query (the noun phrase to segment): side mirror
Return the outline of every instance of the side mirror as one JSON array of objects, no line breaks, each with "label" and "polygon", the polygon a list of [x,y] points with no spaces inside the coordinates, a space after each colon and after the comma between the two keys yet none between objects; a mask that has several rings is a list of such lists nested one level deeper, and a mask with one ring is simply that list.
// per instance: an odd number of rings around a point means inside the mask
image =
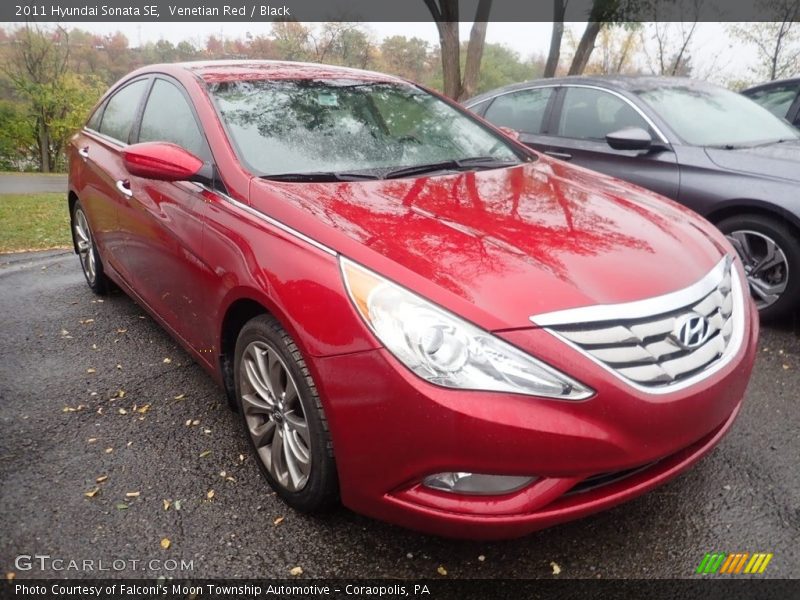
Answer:
[{"label": "side mirror", "polygon": [[498,129],[508,136],[518,142],[520,137],[520,132],[511,128],[504,126],[499,126]]},{"label": "side mirror", "polygon": [[202,160],[176,144],[161,142],[146,142],[129,146],[122,150],[123,161],[128,172],[137,177],[162,181],[194,181],[205,183],[210,179],[207,173],[208,167]]},{"label": "side mirror", "polygon": [[643,129],[638,127],[627,127],[617,131],[607,134],[605,138],[609,146],[616,150],[649,150],[653,144],[653,141],[649,133]]}]

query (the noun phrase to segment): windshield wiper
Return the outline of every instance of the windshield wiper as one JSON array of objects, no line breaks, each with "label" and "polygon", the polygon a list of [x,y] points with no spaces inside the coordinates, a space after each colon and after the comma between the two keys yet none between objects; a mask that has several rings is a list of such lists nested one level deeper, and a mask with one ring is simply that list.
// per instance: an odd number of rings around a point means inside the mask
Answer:
[{"label": "windshield wiper", "polygon": [[448,170],[457,170],[462,171],[476,169],[488,169],[506,167],[519,164],[519,161],[514,160],[500,159],[489,156],[480,156],[461,159],[453,159],[445,161],[410,166],[391,170],[383,174],[383,179],[390,179],[399,178],[422,174]]},{"label": "windshield wiper", "polygon": [[317,172],[284,173],[265,175],[261,175],[259,178],[276,181],[301,182],[313,182],[354,181],[375,180],[380,178],[378,175],[370,173],[338,172],[334,171],[319,171]]}]

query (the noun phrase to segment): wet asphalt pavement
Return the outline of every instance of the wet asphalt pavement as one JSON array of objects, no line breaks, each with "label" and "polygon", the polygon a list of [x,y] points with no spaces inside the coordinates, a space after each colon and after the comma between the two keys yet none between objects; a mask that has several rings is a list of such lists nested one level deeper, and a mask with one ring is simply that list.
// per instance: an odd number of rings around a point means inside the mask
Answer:
[{"label": "wet asphalt pavement", "polygon": [[0,173],[0,195],[5,194],[22,194],[45,193],[50,192],[66,194],[67,186],[67,174],[14,173]]},{"label": "wet asphalt pavement", "polygon": [[123,570],[102,575],[122,577],[285,577],[298,565],[304,577],[437,578],[440,565],[450,578],[551,578],[556,564],[562,577],[603,578],[691,577],[706,551],[775,553],[764,576],[800,578],[800,321],[763,327],[756,369],[744,408],[728,437],[698,466],[662,488],[615,509],[512,541],[497,543],[462,542],[428,537],[356,515],[342,508],[317,518],[287,510],[261,479],[240,432],[238,419],[226,406],[222,391],[136,304],[118,292],[100,301],[87,290],[76,256],[63,252],[0,256],[0,309],[3,318],[0,362],[0,568],[19,577],[90,577],[92,572],[21,570],[13,563],[20,554],[44,554],[68,560],[192,560],[191,571]]}]

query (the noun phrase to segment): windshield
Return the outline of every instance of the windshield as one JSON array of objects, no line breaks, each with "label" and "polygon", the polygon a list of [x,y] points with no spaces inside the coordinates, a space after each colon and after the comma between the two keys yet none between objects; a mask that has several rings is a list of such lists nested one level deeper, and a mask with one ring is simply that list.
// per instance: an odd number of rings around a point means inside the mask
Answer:
[{"label": "windshield", "polygon": [[654,109],[663,120],[688,144],[702,146],[749,146],[783,140],[800,138],[797,131],[762,107],[746,97],[724,89],[686,85],[679,87],[665,87],[657,89],[641,90],[634,92]]},{"label": "windshield", "polygon": [[210,93],[242,159],[257,175],[266,176],[290,173],[357,172],[384,172],[422,165],[480,158],[496,162],[495,167],[519,162],[519,157],[508,143],[436,97],[409,84],[367,82],[348,80],[259,80],[216,83],[210,86]]}]

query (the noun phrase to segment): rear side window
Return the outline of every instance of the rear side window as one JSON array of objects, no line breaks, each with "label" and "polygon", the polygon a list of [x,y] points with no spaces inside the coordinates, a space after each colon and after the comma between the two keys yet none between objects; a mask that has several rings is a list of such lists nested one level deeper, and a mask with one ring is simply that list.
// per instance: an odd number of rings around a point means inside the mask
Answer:
[{"label": "rear side window", "polygon": [[124,143],[128,142],[130,131],[135,119],[142,95],[147,85],[147,80],[140,80],[126,86],[114,94],[108,101],[102,117],[99,132]]},{"label": "rear side window", "polygon": [[780,118],[785,118],[798,93],[798,84],[771,87],[767,89],[758,90],[745,94],[750,98]]},{"label": "rear side window", "polygon": [[555,88],[544,88],[525,90],[502,95],[496,98],[486,112],[485,118],[497,126],[508,127],[519,132],[533,134],[541,133],[546,107]]},{"label": "rear side window", "polygon": [[587,88],[567,87],[559,124],[559,135],[563,137],[604,141],[606,135],[627,127],[638,127],[650,132],[648,125],[640,115],[628,103],[617,97],[604,91]]},{"label": "rear side window", "polygon": [[173,143],[178,145],[204,160],[210,158],[206,143],[194,117],[192,110],[180,89],[175,85],[162,79],[157,79],[154,84],[149,96],[142,118],[138,142],[160,141]]},{"label": "rear side window", "polygon": [[89,119],[87,123],[87,127],[96,131],[99,131],[100,121],[103,110],[103,105],[98,106]]},{"label": "rear side window", "polygon": [[469,110],[479,115],[483,115],[486,108],[492,101],[491,98],[480,102],[469,107]]}]

